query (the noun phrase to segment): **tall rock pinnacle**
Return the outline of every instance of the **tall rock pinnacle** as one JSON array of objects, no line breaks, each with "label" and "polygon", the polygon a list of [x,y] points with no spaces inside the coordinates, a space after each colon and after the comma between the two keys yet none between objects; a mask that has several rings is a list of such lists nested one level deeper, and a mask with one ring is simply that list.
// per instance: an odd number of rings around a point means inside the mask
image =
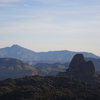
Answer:
[{"label": "tall rock pinnacle", "polygon": [[70,64],[69,63],[69,68],[65,71],[67,72],[62,72],[58,73],[58,75],[56,76],[67,77],[65,76],[78,79],[83,80],[89,81],[94,80],[97,76],[95,72],[95,68],[93,62],[91,61],[87,61],[89,62],[85,61],[85,60],[83,55],[81,54],[76,54],[73,58]]},{"label": "tall rock pinnacle", "polygon": [[95,68],[93,62],[91,61],[86,62],[83,55],[81,54],[76,54],[73,58],[69,66],[69,67],[70,68],[65,71],[70,75],[74,76],[75,77],[91,77],[95,76]]}]

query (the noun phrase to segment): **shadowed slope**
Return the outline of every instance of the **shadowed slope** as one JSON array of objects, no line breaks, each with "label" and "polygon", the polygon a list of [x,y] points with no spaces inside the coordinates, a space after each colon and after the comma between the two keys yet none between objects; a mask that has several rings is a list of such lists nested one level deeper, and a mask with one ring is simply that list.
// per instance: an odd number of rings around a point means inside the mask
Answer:
[{"label": "shadowed slope", "polygon": [[36,75],[37,73],[36,69],[34,67],[27,64],[19,60],[10,58],[0,58],[0,80],[2,80],[8,78],[16,78],[23,77],[31,75]]}]

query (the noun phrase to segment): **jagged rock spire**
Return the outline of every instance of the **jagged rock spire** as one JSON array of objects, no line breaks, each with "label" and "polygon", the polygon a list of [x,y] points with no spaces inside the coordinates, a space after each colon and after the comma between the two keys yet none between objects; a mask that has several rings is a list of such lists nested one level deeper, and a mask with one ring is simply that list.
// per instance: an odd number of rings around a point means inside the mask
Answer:
[{"label": "jagged rock spire", "polygon": [[93,77],[95,74],[95,68],[93,62],[91,61],[86,62],[83,55],[81,54],[76,54],[73,58],[69,66],[69,68],[66,72],[71,75],[75,77]]}]

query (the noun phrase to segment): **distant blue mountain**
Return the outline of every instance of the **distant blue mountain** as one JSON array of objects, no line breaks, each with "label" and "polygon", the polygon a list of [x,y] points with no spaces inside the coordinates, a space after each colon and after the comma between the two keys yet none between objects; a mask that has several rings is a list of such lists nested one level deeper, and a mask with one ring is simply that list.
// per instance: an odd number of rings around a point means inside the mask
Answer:
[{"label": "distant blue mountain", "polygon": [[62,63],[66,62],[70,62],[72,58],[75,54],[79,53],[83,54],[86,58],[94,58],[99,59],[100,57],[92,53],[84,52],[74,52],[66,50],[60,51],[55,51],[41,52],[35,52],[31,50],[24,48],[18,45],[14,45],[10,47],[2,48],[0,50],[0,58],[8,57],[9,58],[14,58],[19,59],[25,61],[36,61],[51,62],[62,62]]}]

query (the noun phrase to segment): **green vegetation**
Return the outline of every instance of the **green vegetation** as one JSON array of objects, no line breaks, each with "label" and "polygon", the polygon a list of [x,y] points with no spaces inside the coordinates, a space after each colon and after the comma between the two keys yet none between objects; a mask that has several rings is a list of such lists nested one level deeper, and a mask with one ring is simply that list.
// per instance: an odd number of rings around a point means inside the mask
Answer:
[{"label": "green vegetation", "polygon": [[33,76],[29,76],[31,77],[27,77],[20,79],[9,79],[0,82],[0,100],[100,100],[100,88],[93,88],[91,85],[81,81],[73,79],[62,77],[51,77]]}]

